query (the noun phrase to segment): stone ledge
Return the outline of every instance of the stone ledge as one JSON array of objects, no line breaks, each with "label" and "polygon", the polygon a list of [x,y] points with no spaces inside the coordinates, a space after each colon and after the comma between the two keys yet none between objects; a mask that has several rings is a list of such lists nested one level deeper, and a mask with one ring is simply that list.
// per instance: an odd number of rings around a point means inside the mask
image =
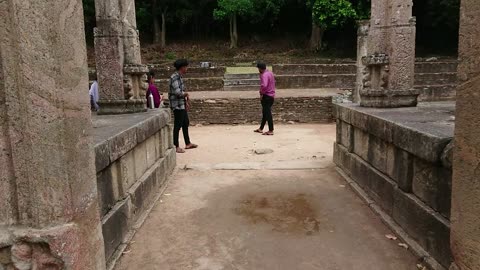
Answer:
[{"label": "stone ledge", "polygon": [[338,104],[334,105],[334,116],[339,119],[377,137],[429,162],[436,163],[441,162],[441,157],[445,148],[452,139],[454,134],[454,124],[452,119],[455,109],[454,103],[448,102],[440,102],[438,103],[425,103],[413,108],[401,108],[391,109],[369,108],[361,107],[357,104]]},{"label": "stone ledge", "polygon": [[93,134],[95,146],[96,166],[97,173],[101,171],[127,153],[138,145],[170,123],[170,110],[151,110],[150,112],[126,115],[96,116],[93,117],[93,123],[94,127]]},{"label": "stone ledge", "polygon": [[367,203],[370,205],[378,205],[377,213],[380,210],[385,216],[394,221],[392,225],[399,227],[410,238],[435,260],[440,262],[447,269],[451,262],[451,256],[449,240],[449,221],[436,212],[413,194],[404,192],[387,176],[383,174],[355,154],[349,152],[345,147],[335,143],[334,148],[334,162],[343,172],[355,182],[354,189],[361,189],[359,195],[368,197]]},{"label": "stone ledge", "polygon": [[102,222],[105,246],[105,250],[107,261],[111,258],[119,246],[126,241],[128,236],[134,228],[136,223],[145,212],[155,201],[156,194],[161,191],[162,187],[166,182],[169,176],[173,171],[176,165],[176,159],[175,150],[169,149],[165,157],[159,160],[128,190],[127,195],[124,199],[116,203],[114,207],[103,217]]}]

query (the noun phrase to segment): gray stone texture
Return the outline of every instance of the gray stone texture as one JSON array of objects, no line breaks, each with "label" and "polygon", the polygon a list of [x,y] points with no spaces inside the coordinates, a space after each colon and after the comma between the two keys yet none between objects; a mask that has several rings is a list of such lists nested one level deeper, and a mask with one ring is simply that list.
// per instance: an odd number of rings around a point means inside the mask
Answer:
[{"label": "gray stone texture", "polygon": [[478,26],[480,22],[480,1],[474,0],[462,0],[461,5],[461,12],[459,54],[460,61],[459,68],[459,75],[460,85],[457,91],[457,102],[455,144],[453,163],[452,218],[452,232],[451,244],[453,255],[458,269],[467,270],[480,269],[480,181],[479,159],[480,153],[480,131],[479,127],[480,117],[480,112],[478,108],[480,83],[480,32]]},{"label": "gray stone texture", "polygon": [[354,104],[338,104],[334,106],[334,112],[337,119],[337,141],[334,148],[334,163],[359,186],[374,204],[392,219],[416,241],[421,249],[444,267],[448,268],[451,262],[449,239],[449,229],[451,182],[451,167],[443,164],[450,151],[454,128],[453,124],[450,120],[455,107],[452,103],[437,103],[433,104],[423,104],[419,107],[388,109],[360,107]]},{"label": "gray stone texture", "polygon": [[[415,46],[415,38],[416,34],[415,25],[415,19],[412,15],[412,10],[413,4],[412,0],[374,0],[372,3],[370,27],[368,35],[367,56],[362,58],[365,67],[361,73],[363,78],[363,86],[360,92],[362,106],[369,107],[402,107],[417,106],[418,91],[414,90]],[[370,59],[376,61],[368,61]]]},{"label": "gray stone texture", "polygon": [[176,165],[176,154],[170,142],[172,134],[169,124],[170,120],[170,112],[166,110],[150,110],[149,112],[129,115],[103,116],[97,116],[93,118],[97,168],[97,179],[99,202],[99,207],[102,218],[106,258],[109,265],[115,260],[122,244],[128,242],[128,238],[142,220],[142,217],[153,203]]},{"label": "gray stone texture", "polygon": [[[0,196],[2,203],[0,214],[0,247],[11,247],[12,258],[28,261],[33,251],[52,261],[51,268],[64,266],[68,269],[105,269],[105,263],[98,205],[97,187],[95,181],[94,154],[92,140],[92,128],[88,97],[85,93],[88,86],[88,76],[82,4],[81,0],[52,1],[22,1],[0,1],[0,44],[1,48],[0,119],[0,159],[1,163]],[[15,255],[20,249],[26,251],[22,258]],[[1,262],[0,268],[11,267]],[[30,269],[34,266],[27,266],[20,269]],[[46,263],[37,261],[37,266]]]},{"label": "gray stone texture", "polygon": [[363,81],[367,67],[363,63],[362,59],[368,56],[368,39],[370,24],[370,20],[358,21],[357,42],[357,52],[356,75],[356,81],[354,90],[353,95],[353,103],[359,103],[361,99],[360,92],[362,91],[364,82]]},{"label": "gray stone texture", "polygon": [[146,102],[144,95],[146,88],[146,74],[149,69],[141,64],[141,56],[139,36],[136,26],[135,0],[109,0],[103,1],[97,0],[95,2],[97,25],[94,31],[95,43],[96,68],[98,78],[100,98],[99,104],[100,108],[99,114],[117,114],[141,112],[146,110]]}]

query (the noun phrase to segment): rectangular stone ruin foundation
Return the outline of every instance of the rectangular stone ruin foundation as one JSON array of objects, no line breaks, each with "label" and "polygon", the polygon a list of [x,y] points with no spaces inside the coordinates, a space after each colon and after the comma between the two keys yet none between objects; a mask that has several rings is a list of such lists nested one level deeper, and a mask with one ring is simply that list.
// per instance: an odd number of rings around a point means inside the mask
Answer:
[{"label": "rectangular stone ruin foundation", "polygon": [[421,103],[418,107],[393,109],[364,108],[354,104],[343,104],[335,105],[334,112],[337,122],[337,138],[334,147],[334,161],[340,172],[351,186],[369,205],[418,256],[423,258],[434,269],[448,269],[452,260],[450,248],[450,218],[452,178],[452,140],[454,133],[454,116],[455,106],[453,102],[438,102],[436,103]]},{"label": "rectangular stone ruin foundation", "polygon": [[176,156],[171,135],[170,114],[169,110],[152,110],[146,113],[111,116],[95,116],[93,120],[94,128],[95,160],[100,212],[102,220],[102,226],[107,264],[112,266],[121,255],[127,244],[143,221],[149,210],[163,190],[169,177],[176,165]]}]

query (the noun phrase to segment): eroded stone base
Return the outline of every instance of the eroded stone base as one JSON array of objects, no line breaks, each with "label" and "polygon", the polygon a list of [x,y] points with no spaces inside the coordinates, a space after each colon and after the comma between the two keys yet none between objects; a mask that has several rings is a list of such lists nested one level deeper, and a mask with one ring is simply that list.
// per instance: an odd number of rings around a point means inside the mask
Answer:
[{"label": "eroded stone base", "polygon": [[361,106],[365,107],[384,108],[414,107],[417,106],[418,102],[419,91],[415,90],[401,91],[392,91],[388,92],[380,91],[362,90],[360,94],[361,98]]},{"label": "eroded stone base", "polygon": [[390,218],[400,227],[432,258],[445,268],[449,267],[452,261],[449,239],[450,233],[451,164],[451,143],[454,127],[452,119],[454,110],[454,103],[436,103],[434,104],[422,104],[415,108],[381,109],[365,108],[348,104],[335,105],[334,111],[337,118],[337,139],[334,152],[334,161],[382,210]]},{"label": "eroded stone base", "polygon": [[136,100],[99,100],[98,105],[100,106],[100,110],[98,112],[99,115],[106,115],[125,114],[143,112],[147,111],[146,104],[146,100],[142,99]]}]

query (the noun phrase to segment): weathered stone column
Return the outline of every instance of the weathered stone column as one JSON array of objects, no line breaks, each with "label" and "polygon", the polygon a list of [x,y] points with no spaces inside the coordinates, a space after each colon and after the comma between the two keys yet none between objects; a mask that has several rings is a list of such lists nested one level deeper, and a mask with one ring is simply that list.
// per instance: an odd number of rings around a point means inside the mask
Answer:
[{"label": "weathered stone column", "polygon": [[416,106],[419,92],[414,90],[415,43],[415,19],[412,15],[412,10],[413,4],[412,0],[373,0],[372,5],[369,35],[368,38],[368,55],[362,59],[365,68],[363,82],[363,88],[360,92],[361,98],[361,105],[367,107],[393,107]]},{"label": "weathered stone column", "polygon": [[103,241],[97,199],[97,190],[91,134],[92,128],[87,90],[88,81],[82,0],[9,0],[0,2],[0,202],[0,269],[71,269],[80,270],[105,268]]},{"label": "weathered stone column", "polygon": [[479,167],[480,153],[480,111],[477,106],[480,102],[480,32],[479,28],[480,20],[480,0],[461,0],[461,14],[459,48],[459,56],[460,60],[459,71],[460,85],[457,92],[455,146],[454,155],[452,197],[451,232],[451,246],[453,255],[458,268],[462,270],[469,270],[480,269],[480,171]]},{"label": "weathered stone column", "polygon": [[94,31],[95,39],[95,43],[96,65],[100,96],[100,109],[99,114],[116,114],[141,112],[146,110],[146,100],[144,96],[146,89],[146,74],[149,68],[141,63],[141,56],[139,36],[136,26],[135,4],[135,0],[95,0],[97,22],[97,26]]},{"label": "weathered stone column", "polygon": [[370,20],[364,20],[362,21],[358,21],[357,42],[357,61],[356,65],[357,69],[357,76],[356,83],[353,95],[353,103],[360,103],[360,93],[363,88],[364,83],[363,78],[367,75],[368,69],[363,63],[363,59],[368,56],[368,36],[370,24]]}]

